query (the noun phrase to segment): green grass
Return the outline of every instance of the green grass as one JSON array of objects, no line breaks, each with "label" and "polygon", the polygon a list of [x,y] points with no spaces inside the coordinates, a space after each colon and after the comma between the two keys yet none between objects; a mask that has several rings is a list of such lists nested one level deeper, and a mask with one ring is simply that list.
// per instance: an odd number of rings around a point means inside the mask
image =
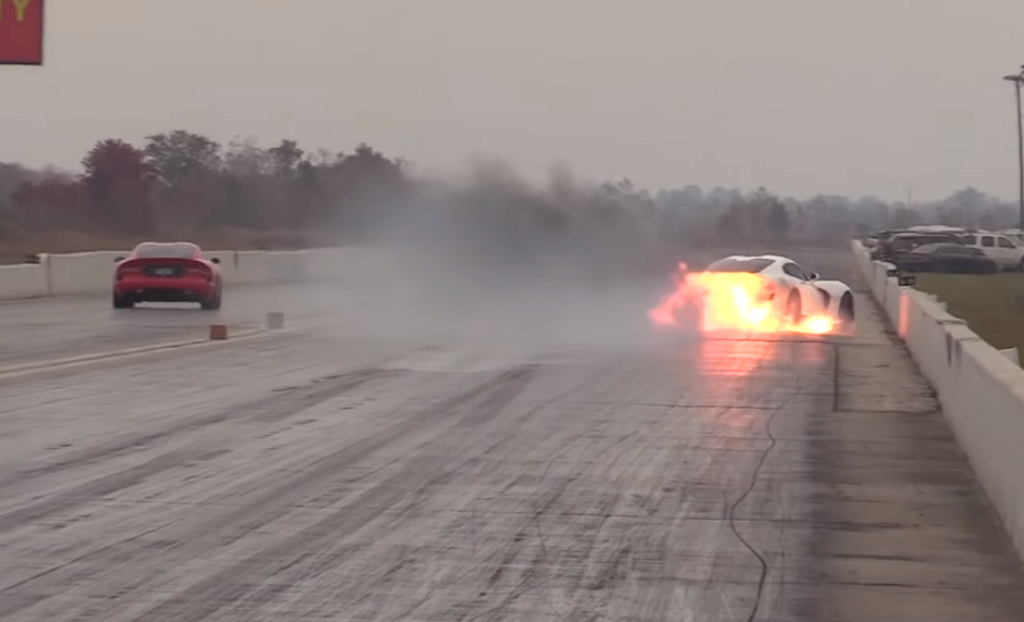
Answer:
[{"label": "green grass", "polygon": [[941,301],[946,302],[950,313],[966,321],[971,329],[993,346],[1000,349],[1015,347],[1024,356],[1024,273],[1003,273],[987,275],[917,273],[915,288],[936,295]]}]

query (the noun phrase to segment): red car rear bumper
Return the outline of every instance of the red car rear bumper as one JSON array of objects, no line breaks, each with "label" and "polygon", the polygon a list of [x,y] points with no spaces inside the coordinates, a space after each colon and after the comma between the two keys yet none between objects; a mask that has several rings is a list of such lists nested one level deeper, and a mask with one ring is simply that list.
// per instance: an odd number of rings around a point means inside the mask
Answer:
[{"label": "red car rear bumper", "polygon": [[215,281],[209,281],[204,278],[190,276],[170,278],[152,277],[142,275],[138,276],[133,275],[122,278],[114,283],[114,294],[119,297],[128,297],[141,301],[165,301],[169,302],[184,301],[197,301],[210,299],[216,295],[217,285]]}]

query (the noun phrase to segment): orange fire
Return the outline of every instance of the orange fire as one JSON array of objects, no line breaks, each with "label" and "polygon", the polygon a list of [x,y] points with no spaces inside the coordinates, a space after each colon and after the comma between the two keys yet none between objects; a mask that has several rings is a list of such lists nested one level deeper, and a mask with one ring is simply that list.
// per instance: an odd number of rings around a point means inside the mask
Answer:
[{"label": "orange fire", "polygon": [[700,310],[700,327],[702,331],[737,331],[761,333],[787,333],[826,334],[833,331],[835,323],[831,317],[821,314],[805,315],[801,322],[793,323],[781,310],[781,306],[773,301],[773,284],[767,279],[751,273],[724,273],[688,272],[686,264],[680,264],[676,289],[662,300],[660,304],[649,311],[650,320],[658,325],[670,327],[679,326],[678,313],[688,307]]}]

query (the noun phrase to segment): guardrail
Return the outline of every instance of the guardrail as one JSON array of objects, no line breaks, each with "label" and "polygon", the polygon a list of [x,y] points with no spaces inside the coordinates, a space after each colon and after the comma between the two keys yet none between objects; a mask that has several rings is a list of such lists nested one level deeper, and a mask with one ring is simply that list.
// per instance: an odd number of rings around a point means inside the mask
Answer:
[{"label": "guardrail", "polygon": [[[219,258],[225,285],[286,283],[330,279],[357,281],[379,273],[378,269],[386,260],[385,255],[365,247],[343,247],[292,251],[203,251],[208,258]],[[43,254],[38,256],[38,262],[0,266],[0,300],[8,300],[71,295],[104,294],[111,292],[116,258],[127,255],[129,251],[98,251],[66,254]]]},{"label": "guardrail", "polygon": [[1024,441],[1024,369],[972,332],[963,320],[948,313],[944,305],[930,295],[910,288],[912,277],[901,277],[893,264],[871,260],[868,251],[857,241],[853,241],[853,251],[858,268],[870,287],[872,295],[883,309],[919,367],[936,392],[944,413],[959,443],[967,455],[979,480],[999,514],[1019,553],[1024,557],[1024,451],[1021,446]]}]

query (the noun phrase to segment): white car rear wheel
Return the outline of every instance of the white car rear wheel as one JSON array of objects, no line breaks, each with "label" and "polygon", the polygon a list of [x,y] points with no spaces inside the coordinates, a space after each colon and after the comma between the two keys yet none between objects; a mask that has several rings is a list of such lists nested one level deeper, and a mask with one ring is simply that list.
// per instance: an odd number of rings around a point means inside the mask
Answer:
[{"label": "white car rear wheel", "polygon": [[854,321],[855,317],[854,301],[851,293],[845,292],[840,300],[839,309],[839,318],[842,323],[850,323]]},{"label": "white car rear wheel", "polygon": [[802,304],[800,296],[798,292],[794,290],[790,294],[787,300],[786,307],[786,315],[789,320],[795,324],[798,324],[802,319]]}]

